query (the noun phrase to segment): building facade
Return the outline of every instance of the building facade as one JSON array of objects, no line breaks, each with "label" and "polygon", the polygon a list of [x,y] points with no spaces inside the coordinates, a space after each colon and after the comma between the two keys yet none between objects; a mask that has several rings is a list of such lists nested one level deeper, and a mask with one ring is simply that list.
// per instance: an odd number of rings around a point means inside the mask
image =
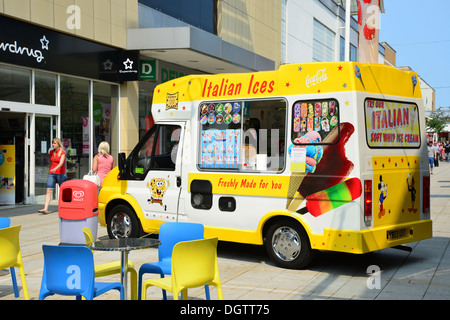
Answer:
[{"label": "building facade", "polygon": [[279,65],[279,20],[280,5],[268,0],[237,1],[203,0],[182,1],[130,0],[0,0],[0,136],[1,156],[0,171],[7,167],[6,172],[1,172],[0,204],[33,203],[43,201],[46,190],[46,181],[50,160],[48,154],[53,138],[60,137],[68,154],[66,168],[69,179],[81,179],[89,170],[100,141],[108,141],[114,158],[120,152],[129,153],[152,122],[150,110],[153,89],[159,83],[190,73],[246,72],[273,69]]},{"label": "building facade", "polygon": [[[345,7],[340,1],[314,0],[282,0],[282,59],[282,63],[292,63],[318,61],[343,61],[345,56]],[[358,28],[357,21],[352,17],[350,23],[350,60],[356,61],[358,55],[357,51],[358,43]]]},{"label": "building facade", "polygon": [[43,200],[46,190],[46,181],[49,169],[48,151],[51,147],[53,138],[60,137],[65,148],[69,151],[66,168],[69,179],[80,178],[90,170],[93,155],[97,152],[97,145],[104,140],[109,142],[113,154],[127,145],[121,138],[123,134],[117,128],[133,128],[132,124],[127,115],[133,101],[129,83],[119,79],[117,66],[126,48],[126,31],[138,25],[138,7],[136,1],[68,1],[46,0],[0,0],[0,22],[2,30],[0,40],[0,146],[14,146],[14,152],[6,158],[16,164],[1,175],[3,180],[14,181],[7,186],[2,185],[1,193],[13,194],[5,198],[0,195],[0,204],[11,203],[33,203]]},{"label": "building facade", "polygon": [[[69,179],[79,179],[91,169],[93,157],[101,140],[109,142],[114,157],[120,152],[130,153],[139,139],[152,124],[151,105],[154,88],[160,83],[191,73],[212,73],[250,72],[277,69],[281,64],[328,60],[335,61],[344,60],[345,42],[345,1],[336,0],[48,0],[0,0],[0,128],[0,146],[14,146],[14,157],[5,157],[15,164],[12,173],[0,174],[5,186],[13,185],[14,197],[0,203],[35,203],[43,200],[49,164],[48,153],[53,137],[59,137],[68,151],[67,170]],[[357,21],[352,17],[349,43],[350,59],[357,60]]]}]

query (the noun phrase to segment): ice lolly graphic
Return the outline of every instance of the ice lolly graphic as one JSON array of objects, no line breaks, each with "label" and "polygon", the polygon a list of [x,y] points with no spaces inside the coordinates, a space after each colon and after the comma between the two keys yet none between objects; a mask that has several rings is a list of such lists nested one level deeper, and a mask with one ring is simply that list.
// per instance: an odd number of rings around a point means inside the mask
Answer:
[{"label": "ice lolly graphic", "polygon": [[316,102],[315,105],[314,111],[314,115],[315,117],[319,117],[321,114],[322,108],[322,104],[320,102]]},{"label": "ice lolly graphic", "polygon": [[300,108],[300,103],[296,103],[294,106],[294,118],[300,118],[300,113],[301,115]]},{"label": "ice lolly graphic", "polygon": [[310,117],[308,117],[307,120],[307,131],[309,132],[313,130],[314,128],[314,118]]},{"label": "ice lolly graphic", "polygon": [[307,117],[307,105],[306,103],[302,103],[301,106],[301,117],[303,118]]},{"label": "ice lolly graphic", "polygon": [[362,187],[360,179],[356,178],[352,178],[347,180],[329,188],[315,193],[306,197],[306,207],[311,214],[315,217],[317,217],[323,214],[341,206],[356,199],[360,197],[362,192]]},{"label": "ice lolly graphic", "polygon": [[309,103],[308,106],[308,117],[314,117],[314,107],[312,103]]},{"label": "ice lolly graphic", "polygon": [[314,130],[316,131],[320,131],[321,129],[321,118],[319,117],[315,117],[314,120]]},{"label": "ice lolly graphic", "polygon": [[306,118],[301,118],[301,132],[306,132],[306,120],[307,122]]},{"label": "ice lolly graphic", "polygon": [[300,118],[294,118],[294,122],[293,129],[294,132],[299,132],[300,130]]},{"label": "ice lolly graphic", "polygon": [[365,87],[362,79],[361,72],[358,66],[355,63],[355,75],[361,82],[365,90]]}]

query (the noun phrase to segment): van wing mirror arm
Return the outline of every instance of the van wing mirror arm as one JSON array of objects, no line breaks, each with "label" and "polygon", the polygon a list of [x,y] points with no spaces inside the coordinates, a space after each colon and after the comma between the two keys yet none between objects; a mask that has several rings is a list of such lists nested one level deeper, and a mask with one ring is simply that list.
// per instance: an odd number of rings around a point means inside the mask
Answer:
[{"label": "van wing mirror arm", "polygon": [[118,163],[119,171],[120,175],[121,175],[125,174],[127,170],[126,159],[125,153],[119,153],[118,156]]}]

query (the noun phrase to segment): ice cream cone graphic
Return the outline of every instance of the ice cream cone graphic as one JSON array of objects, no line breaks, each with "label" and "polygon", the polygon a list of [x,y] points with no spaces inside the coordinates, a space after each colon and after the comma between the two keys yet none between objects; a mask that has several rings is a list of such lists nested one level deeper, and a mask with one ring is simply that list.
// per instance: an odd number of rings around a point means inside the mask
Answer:
[{"label": "ice cream cone graphic", "polygon": [[302,202],[303,202],[304,198],[298,191],[300,185],[307,174],[307,172],[293,172],[291,175],[289,182],[289,186],[288,190],[287,197],[286,209],[290,211],[296,211],[299,207]]},{"label": "ice cream cone graphic", "polygon": [[304,147],[306,156],[305,161],[305,172],[297,171],[293,171],[290,176],[286,207],[290,211],[296,211],[303,202],[304,198],[298,191],[304,179],[308,173],[314,173],[316,166],[320,161],[323,155],[323,150],[322,146],[313,144],[321,142],[321,137],[319,133],[314,131],[310,131],[305,135],[294,140],[295,143],[300,144],[310,144]]},{"label": "ice cream cone graphic", "polygon": [[415,88],[417,84],[417,76],[414,74],[411,79],[412,79],[413,89],[413,96],[415,92]]},{"label": "ice cream cone graphic", "polygon": [[[308,208],[304,207],[300,208],[301,205],[307,205],[307,201],[308,197],[318,192],[325,190],[343,182],[353,169],[355,165],[345,156],[345,146],[348,141],[354,132],[354,126],[348,122],[344,122],[337,126],[323,139],[324,146],[311,146],[316,148],[315,151],[319,153],[315,160],[317,165],[309,171],[301,172],[292,172],[288,189],[286,209],[291,212],[297,212],[301,214],[308,212]],[[307,162],[314,163],[307,158]]]},{"label": "ice cream cone graphic", "polygon": [[362,79],[361,72],[358,66],[355,63],[355,76],[360,80],[362,85],[363,85],[364,90],[365,90],[365,86],[363,81]]}]

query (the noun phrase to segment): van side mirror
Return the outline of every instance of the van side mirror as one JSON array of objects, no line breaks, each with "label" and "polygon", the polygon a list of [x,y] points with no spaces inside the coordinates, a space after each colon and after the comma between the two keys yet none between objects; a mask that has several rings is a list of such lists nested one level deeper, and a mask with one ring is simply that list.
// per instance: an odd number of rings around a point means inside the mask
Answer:
[{"label": "van side mirror", "polygon": [[125,153],[119,153],[118,156],[118,161],[119,173],[121,174],[125,174],[127,169],[126,166],[126,158]]}]

